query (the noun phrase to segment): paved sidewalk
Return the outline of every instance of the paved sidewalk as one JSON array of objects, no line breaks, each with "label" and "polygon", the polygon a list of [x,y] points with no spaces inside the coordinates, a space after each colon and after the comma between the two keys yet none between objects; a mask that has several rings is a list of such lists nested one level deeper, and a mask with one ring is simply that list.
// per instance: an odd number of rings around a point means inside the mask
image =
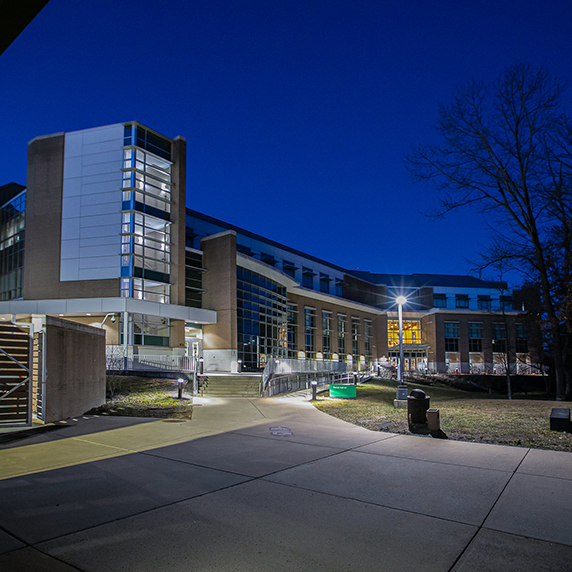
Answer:
[{"label": "paved sidewalk", "polygon": [[196,399],[192,422],[88,416],[69,421],[64,427],[0,446],[0,570],[13,572],[118,571],[358,571],[572,571],[572,454],[372,432],[330,417],[314,409],[303,395],[266,399]]}]

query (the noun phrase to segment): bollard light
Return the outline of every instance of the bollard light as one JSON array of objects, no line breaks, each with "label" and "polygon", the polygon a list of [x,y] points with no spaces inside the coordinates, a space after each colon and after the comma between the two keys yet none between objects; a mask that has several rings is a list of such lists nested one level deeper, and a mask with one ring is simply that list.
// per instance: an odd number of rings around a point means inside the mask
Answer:
[{"label": "bollard light", "polygon": [[317,381],[313,381],[311,382],[312,390],[312,399],[314,402],[317,398]]},{"label": "bollard light", "polygon": [[183,389],[185,380],[181,378],[179,379],[178,380],[178,399],[181,400],[183,395]]}]

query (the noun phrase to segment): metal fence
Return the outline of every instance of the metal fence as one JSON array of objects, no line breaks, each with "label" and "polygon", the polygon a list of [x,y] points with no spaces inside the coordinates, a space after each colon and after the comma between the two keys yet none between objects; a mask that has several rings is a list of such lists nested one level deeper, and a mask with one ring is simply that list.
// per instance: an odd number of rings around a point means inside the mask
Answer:
[{"label": "metal fence", "polygon": [[[479,363],[459,362],[430,362],[425,373],[469,374],[506,375],[506,364],[501,362],[483,362]],[[518,362],[510,364],[510,374],[525,375],[542,374],[545,368],[537,364]]]}]

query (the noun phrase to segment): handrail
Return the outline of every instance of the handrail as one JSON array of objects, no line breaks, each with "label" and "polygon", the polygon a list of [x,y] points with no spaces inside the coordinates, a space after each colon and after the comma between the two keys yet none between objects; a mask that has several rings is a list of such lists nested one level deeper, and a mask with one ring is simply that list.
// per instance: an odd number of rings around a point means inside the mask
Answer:
[{"label": "handrail", "polygon": [[270,380],[279,377],[291,375],[324,375],[336,373],[345,373],[347,370],[347,365],[342,362],[336,362],[328,360],[292,359],[285,358],[281,359],[275,358],[270,358],[267,363],[263,372],[262,393],[266,393]]},{"label": "handrail", "polygon": [[357,384],[362,383],[371,377],[371,372],[356,372],[352,373],[342,372],[299,372],[297,373],[290,373],[271,377],[261,392],[261,395],[269,397],[283,393],[287,393],[303,389],[308,389],[310,380],[313,382],[316,381],[318,387],[335,383],[344,383]]}]

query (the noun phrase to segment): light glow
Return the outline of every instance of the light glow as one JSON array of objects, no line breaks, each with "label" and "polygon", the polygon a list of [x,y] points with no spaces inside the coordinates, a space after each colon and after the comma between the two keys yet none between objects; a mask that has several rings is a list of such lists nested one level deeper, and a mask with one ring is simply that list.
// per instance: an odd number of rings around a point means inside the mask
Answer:
[{"label": "light glow", "polygon": [[401,306],[407,303],[407,301],[406,297],[402,296],[398,296],[396,299],[396,303]]}]

